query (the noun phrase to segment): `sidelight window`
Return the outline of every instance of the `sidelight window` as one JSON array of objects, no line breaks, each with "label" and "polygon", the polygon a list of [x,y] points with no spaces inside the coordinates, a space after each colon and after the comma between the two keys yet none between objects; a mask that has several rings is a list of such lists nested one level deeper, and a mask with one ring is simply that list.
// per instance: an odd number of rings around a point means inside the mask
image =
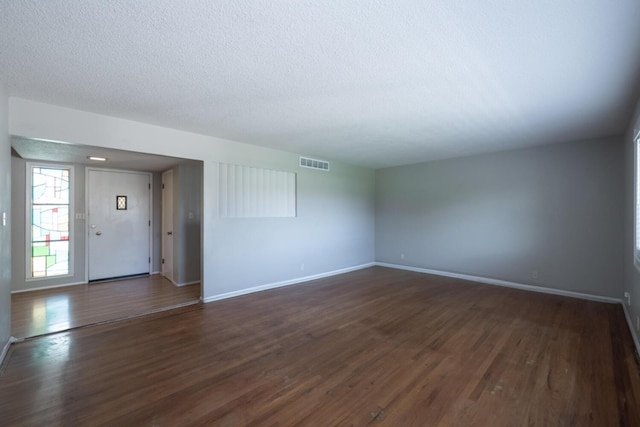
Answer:
[{"label": "sidelight window", "polygon": [[28,216],[27,220],[30,226],[27,227],[27,278],[36,279],[71,274],[71,242],[72,224],[70,217],[72,210],[72,200],[71,181],[73,173],[72,166],[59,166],[35,164],[28,164],[27,185]]}]

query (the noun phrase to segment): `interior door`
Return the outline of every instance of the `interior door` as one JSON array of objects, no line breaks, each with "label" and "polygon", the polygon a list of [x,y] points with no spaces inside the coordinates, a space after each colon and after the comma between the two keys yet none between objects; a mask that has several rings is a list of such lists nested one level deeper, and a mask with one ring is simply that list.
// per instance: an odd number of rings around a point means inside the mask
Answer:
[{"label": "interior door", "polygon": [[149,173],[88,169],[88,219],[88,259],[89,281],[150,273],[150,217],[151,177]]},{"label": "interior door", "polygon": [[173,170],[167,170],[162,175],[162,258],[161,271],[162,275],[174,283],[173,270],[173,219]]}]

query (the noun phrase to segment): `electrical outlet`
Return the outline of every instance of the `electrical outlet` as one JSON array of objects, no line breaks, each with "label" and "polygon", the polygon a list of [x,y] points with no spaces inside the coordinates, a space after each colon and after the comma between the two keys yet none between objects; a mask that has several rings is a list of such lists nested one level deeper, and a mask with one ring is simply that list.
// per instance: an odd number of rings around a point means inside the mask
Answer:
[{"label": "electrical outlet", "polygon": [[6,216],[6,212],[3,212],[2,215],[2,226],[6,226],[7,222]]},{"label": "electrical outlet", "polygon": [[631,305],[630,300],[630,294],[628,292],[624,292],[624,297],[626,301],[628,307],[629,306]]},{"label": "electrical outlet", "polygon": [[533,270],[531,273],[531,278],[535,280],[537,280],[539,277],[539,272],[537,270]]},{"label": "electrical outlet", "polygon": [[403,261],[405,258],[405,254],[403,253],[401,253],[400,257]]}]

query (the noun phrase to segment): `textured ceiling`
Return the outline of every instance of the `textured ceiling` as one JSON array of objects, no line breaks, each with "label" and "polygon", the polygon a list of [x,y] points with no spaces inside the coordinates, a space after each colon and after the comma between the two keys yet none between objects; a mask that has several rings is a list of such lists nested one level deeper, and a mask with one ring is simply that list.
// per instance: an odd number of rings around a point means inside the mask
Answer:
[{"label": "textured ceiling", "polygon": [[426,2],[403,0],[329,1],[284,1],[137,0],[84,1],[68,0],[30,1],[0,0],[0,79],[14,96],[351,163],[381,167],[517,147],[586,139],[622,134],[629,122],[640,84],[640,0],[561,0],[519,1],[505,0]]},{"label": "textured ceiling", "polygon": [[[181,163],[189,163],[194,161],[163,156],[120,150],[99,147],[70,144],[49,141],[35,140],[16,137],[12,137],[11,145],[21,158],[28,160],[53,161],[116,169],[132,170],[152,172],[159,172],[167,170]],[[96,162],[87,158],[91,156],[107,158],[106,162]]]}]

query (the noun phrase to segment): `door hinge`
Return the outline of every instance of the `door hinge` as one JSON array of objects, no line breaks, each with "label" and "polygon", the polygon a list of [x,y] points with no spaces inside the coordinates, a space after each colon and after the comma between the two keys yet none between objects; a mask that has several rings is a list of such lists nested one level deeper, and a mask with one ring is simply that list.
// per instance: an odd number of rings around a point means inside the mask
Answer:
[{"label": "door hinge", "polygon": [[148,224],[149,222],[149,226],[151,226],[151,222],[149,219]]},{"label": "door hinge", "polygon": [[165,189],[165,185],[164,182],[162,185],[162,189]]},{"label": "door hinge", "polygon": [[164,264],[165,263],[165,259],[163,257],[161,263]]},{"label": "door hinge", "polygon": [[149,256],[149,263],[151,263],[151,258]]},{"label": "door hinge", "polygon": [[149,190],[151,190],[151,184],[150,183],[148,184]]}]

